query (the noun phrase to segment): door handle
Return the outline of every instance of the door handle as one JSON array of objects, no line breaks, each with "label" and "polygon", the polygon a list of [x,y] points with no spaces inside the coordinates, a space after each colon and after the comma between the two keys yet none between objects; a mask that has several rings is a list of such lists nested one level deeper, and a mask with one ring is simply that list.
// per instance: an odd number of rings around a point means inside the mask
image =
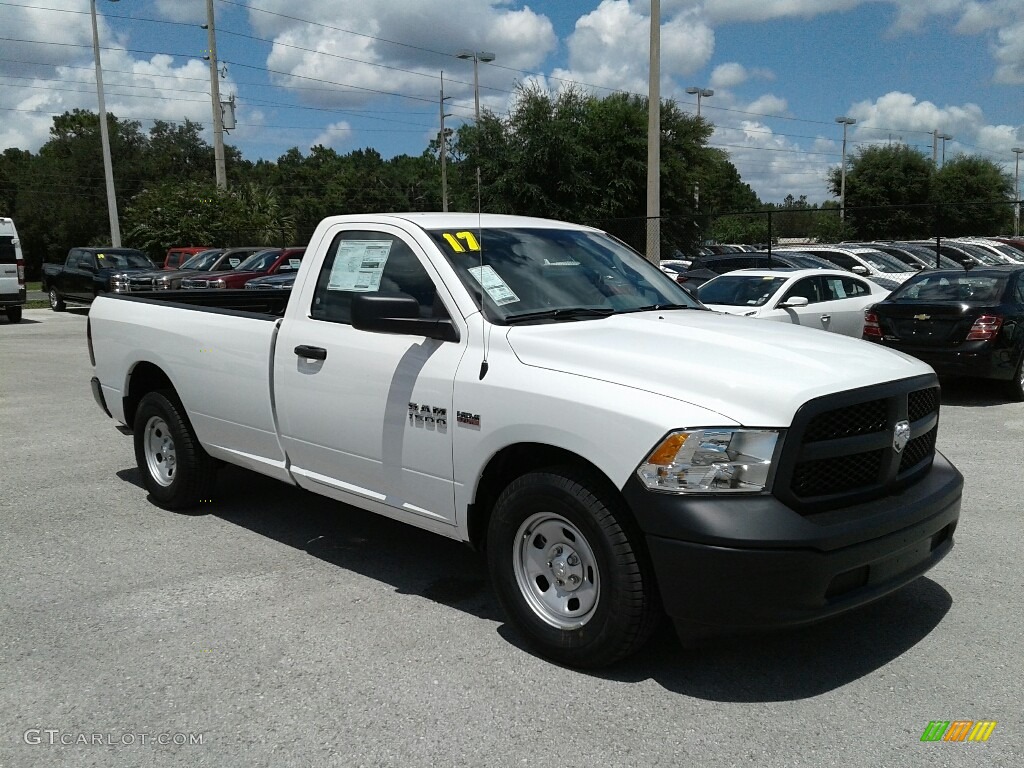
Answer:
[{"label": "door handle", "polygon": [[294,352],[297,356],[308,359],[326,360],[327,356],[327,350],[323,348],[305,345],[299,345],[294,348]]},{"label": "door handle", "polygon": [[820,320],[824,323],[829,323],[831,319],[831,315],[821,315]]}]

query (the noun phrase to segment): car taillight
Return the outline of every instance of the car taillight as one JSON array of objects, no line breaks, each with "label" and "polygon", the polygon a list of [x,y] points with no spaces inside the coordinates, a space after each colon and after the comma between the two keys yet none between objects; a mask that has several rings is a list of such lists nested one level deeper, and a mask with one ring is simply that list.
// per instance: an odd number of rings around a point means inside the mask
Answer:
[{"label": "car taillight", "polygon": [[24,261],[20,259],[16,261],[18,281],[19,286],[24,285],[25,279],[25,270]]},{"label": "car taillight", "polygon": [[864,319],[863,338],[868,339],[882,339],[882,334],[877,314],[869,310],[865,312]]},{"label": "car taillight", "polygon": [[967,341],[976,340],[991,340],[997,335],[1003,321],[1002,316],[988,315],[982,315],[976,319],[966,338]]}]

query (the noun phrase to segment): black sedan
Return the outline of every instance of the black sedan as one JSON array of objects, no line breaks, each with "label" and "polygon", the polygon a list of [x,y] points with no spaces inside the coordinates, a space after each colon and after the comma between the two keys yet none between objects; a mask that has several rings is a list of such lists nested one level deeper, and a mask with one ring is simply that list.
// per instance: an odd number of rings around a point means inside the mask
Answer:
[{"label": "black sedan", "polygon": [[913,276],[883,301],[866,309],[863,338],[916,357],[931,365],[939,375],[988,378],[1006,381],[1014,400],[1024,400],[1024,266],[975,267],[971,270],[928,270]]}]

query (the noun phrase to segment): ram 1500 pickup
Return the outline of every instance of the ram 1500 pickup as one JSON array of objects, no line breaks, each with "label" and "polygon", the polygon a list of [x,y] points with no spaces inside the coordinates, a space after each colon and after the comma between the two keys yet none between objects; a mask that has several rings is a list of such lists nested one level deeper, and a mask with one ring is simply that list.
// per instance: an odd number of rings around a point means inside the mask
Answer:
[{"label": "ram 1500 pickup", "polygon": [[109,292],[122,292],[127,290],[130,276],[155,267],[143,252],[134,249],[106,247],[71,248],[64,264],[42,264],[41,287],[48,296],[51,309],[62,312],[66,307],[66,302],[91,303],[97,295]]},{"label": "ram 1500 pickup", "polygon": [[936,449],[940,396],[936,375],[927,365],[865,341],[709,312],[655,266],[599,230],[540,219],[466,213],[331,216],[316,228],[290,294],[270,291],[180,291],[167,295],[101,297],[92,307],[88,331],[95,370],[92,393],[103,410],[133,430],[136,459],[152,502],[170,509],[189,507],[215,493],[216,467],[225,461],[483,549],[499,602],[526,639],[548,657],[577,666],[606,665],[640,648],[665,612],[684,636],[799,625],[861,606],[916,579],[950,551],[960,511],[962,476]]}]

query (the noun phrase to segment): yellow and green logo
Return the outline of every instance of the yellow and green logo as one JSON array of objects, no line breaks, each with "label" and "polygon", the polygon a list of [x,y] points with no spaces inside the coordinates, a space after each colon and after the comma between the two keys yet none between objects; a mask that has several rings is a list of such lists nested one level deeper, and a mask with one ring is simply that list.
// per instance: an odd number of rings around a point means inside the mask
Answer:
[{"label": "yellow and green logo", "polygon": [[984,742],[988,740],[997,724],[997,721],[968,721],[930,721],[924,730],[920,740],[926,742],[948,741],[953,742]]}]

